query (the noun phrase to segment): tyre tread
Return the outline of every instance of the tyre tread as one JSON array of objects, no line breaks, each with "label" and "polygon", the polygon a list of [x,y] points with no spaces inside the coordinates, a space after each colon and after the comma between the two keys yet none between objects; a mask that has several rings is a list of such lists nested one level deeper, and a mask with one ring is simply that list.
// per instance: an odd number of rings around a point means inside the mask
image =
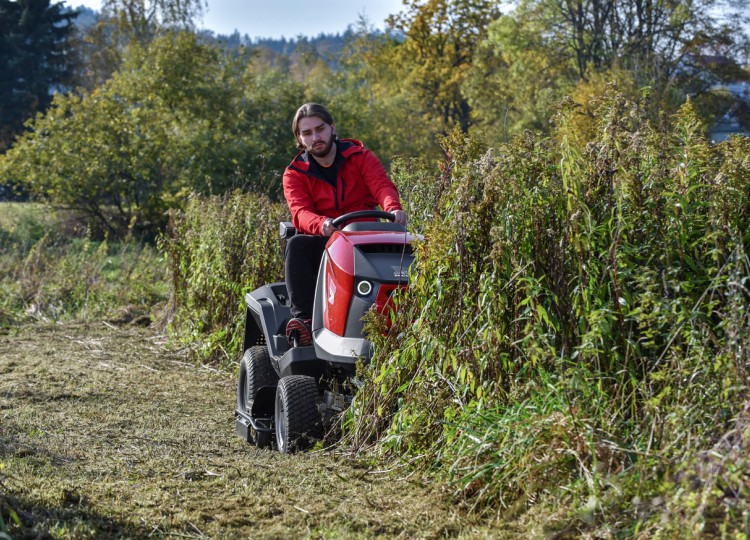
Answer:
[{"label": "tyre tread", "polygon": [[319,395],[318,386],[314,378],[306,376],[289,376],[281,379],[279,383],[279,391],[283,392],[282,397],[287,415],[287,428],[289,436],[289,448],[291,452],[308,448],[316,440],[322,439],[323,435],[322,419],[317,407]]}]

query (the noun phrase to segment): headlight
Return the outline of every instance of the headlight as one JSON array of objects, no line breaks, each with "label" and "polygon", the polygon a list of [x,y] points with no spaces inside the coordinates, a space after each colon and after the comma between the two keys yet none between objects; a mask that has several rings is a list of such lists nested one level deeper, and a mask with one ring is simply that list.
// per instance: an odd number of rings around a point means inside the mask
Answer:
[{"label": "headlight", "polygon": [[366,296],[370,294],[372,290],[372,284],[368,281],[360,281],[357,286],[357,292],[362,296]]}]

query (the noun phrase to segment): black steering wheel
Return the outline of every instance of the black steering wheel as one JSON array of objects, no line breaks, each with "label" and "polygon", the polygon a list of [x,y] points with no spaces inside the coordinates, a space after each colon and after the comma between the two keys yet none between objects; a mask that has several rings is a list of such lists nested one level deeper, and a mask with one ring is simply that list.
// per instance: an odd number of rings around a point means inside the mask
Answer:
[{"label": "black steering wheel", "polygon": [[332,226],[339,227],[353,220],[363,218],[382,218],[392,222],[395,221],[395,215],[389,212],[377,210],[365,210],[363,211],[357,211],[344,214],[334,219],[331,223]]}]

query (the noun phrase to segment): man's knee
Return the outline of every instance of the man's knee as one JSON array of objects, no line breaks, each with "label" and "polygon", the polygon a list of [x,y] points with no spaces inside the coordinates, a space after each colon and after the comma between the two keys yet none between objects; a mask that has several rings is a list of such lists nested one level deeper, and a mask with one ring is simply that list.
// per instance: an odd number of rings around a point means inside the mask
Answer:
[{"label": "man's knee", "polygon": [[297,234],[286,240],[284,248],[284,256],[285,260],[289,260],[290,254],[292,254],[297,250],[296,246],[299,245],[299,239],[302,235]]}]

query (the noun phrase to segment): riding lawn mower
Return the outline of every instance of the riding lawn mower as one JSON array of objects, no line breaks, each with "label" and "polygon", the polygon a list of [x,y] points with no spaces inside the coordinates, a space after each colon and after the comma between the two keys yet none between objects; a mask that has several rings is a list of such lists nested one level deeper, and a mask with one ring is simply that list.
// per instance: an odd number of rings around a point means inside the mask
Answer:
[{"label": "riding lawn mower", "polygon": [[[343,227],[333,233],[326,245],[317,278],[311,326],[312,345],[302,346],[287,337],[286,328],[292,313],[286,284],[282,282],[264,285],[246,295],[246,321],[237,392],[236,433],[250,443],[262,448],[275,445],[280,453],[289,453],[306,449],[322,438],[336,417],[350,405],[357,388],[356,374],[358,362],[368,363],[372,355],[372,344],[364,335],[362,318],[373,308],[384,314],[390,309],[390,297],[394,290],[408,286],[408,269],[414,259],[411,243],[416,239],[404,226],[393,222],[394,214],[373,210],[344,214],[333,221],[334,227]],[[284,240],[297,233],[291,223],[281,222],[280,233]]]}]

